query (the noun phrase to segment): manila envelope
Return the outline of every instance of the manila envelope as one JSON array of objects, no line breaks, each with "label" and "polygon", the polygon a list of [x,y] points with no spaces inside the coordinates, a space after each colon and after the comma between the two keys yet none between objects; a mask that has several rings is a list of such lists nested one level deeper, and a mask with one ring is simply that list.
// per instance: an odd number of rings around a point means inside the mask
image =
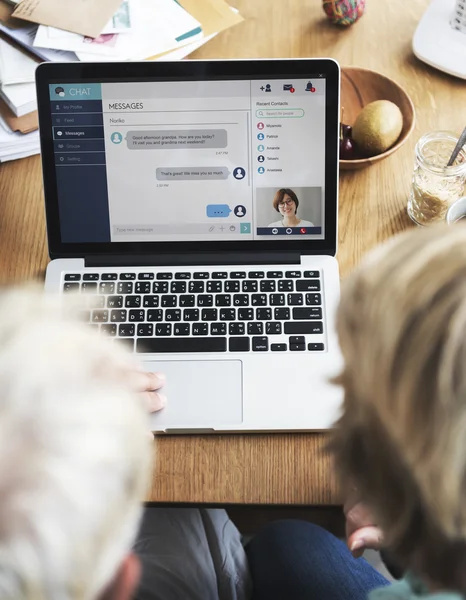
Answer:
[{"label": "manila envelope", "polygon": [[37,110],[20,117],[16,117],[3,100],[0,98],[0,114],[6,122],[9,128],[13,131],[17,131],[24,134],[38,129],[38,114]]},{"label": "manila envelope", "polygon": [[32,22],[55,27],[94,38],[99,36],[101,32],[121,4],[121,0],[22,0],[14,11],[12,16]]},{"label": "manila envelope", "polygon": [[[177,0],[180,5],[196,19],[200,22],[204,38],[220,32],[243,21],[243,19],[238,13],[234,12],[224,0]],[[155,60],[167,53],[162,53],[151,57],[147,60]]]}]

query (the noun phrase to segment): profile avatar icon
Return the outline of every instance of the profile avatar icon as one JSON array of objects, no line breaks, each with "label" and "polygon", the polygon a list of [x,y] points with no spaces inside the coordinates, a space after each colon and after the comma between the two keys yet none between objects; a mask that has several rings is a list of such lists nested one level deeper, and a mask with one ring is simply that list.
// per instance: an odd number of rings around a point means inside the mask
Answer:
[{"label": "profile avatar icon", "polygon": [[263,166],[262,166],[258,168],[258,173],[260,174],[264,174],[265,170]]},{"label": "profile avatar icon", "polygon": [[271,91],[271,86],[270,84],[266,84],[265,88],[265,92],[269,92],[269,94],[272,90]]},{"label": "profile avatar icon", "polygon": [[265,127],[264,123],[263,122],[259,122],[257,123],[257,127],[259,130],[263,130]]},{"label": "profile avatar icon", "polygon": [[244,178],[246,174],[246,172],[244,168],[240,167],[236,167],[233,172],[233,175],[235,179],[240,180]]},{"label": "profile avatar icon", "polygon": [[61,97],[64,97],[65,95],[65,91],[63,87],[56,87],[55,89],[55,93]]},{"label": "profile avatar icon", "polygon": [[259,161],[257,162],[263,163],[265,161],[265,157],[263,155],[259,155],[257,159]]},{"label": "profile avatar icon", "polygon": [[308,81],[308,82],[306,86],[305,91],[308,92],[314,93],[316,90],[314,86],[313,86],[311,81]]},{"label": "profile avatar icon", "polygon": [[246,210],[245,206],[241,205],[238,205],[234,208],[234,212],[235,216],[239,217],[243,217],[245,216],[247,211]]},{"label": "profile avatar icon", "polygon": [[265,135],[262,133],[258,133],[257,138],[259,140],[264,140]]},{"label": "profile avatar icon", "polygon": [[263,152],[265,150],[265,146],[261,144],[257,147],[258,152]]},{"label": "profile avatar icon", "polygon": [[112,143],[116,144],[120,144],[123,140],[123,138],[122,134],[118,132],[114,132],[111,136],[111,139]]}]

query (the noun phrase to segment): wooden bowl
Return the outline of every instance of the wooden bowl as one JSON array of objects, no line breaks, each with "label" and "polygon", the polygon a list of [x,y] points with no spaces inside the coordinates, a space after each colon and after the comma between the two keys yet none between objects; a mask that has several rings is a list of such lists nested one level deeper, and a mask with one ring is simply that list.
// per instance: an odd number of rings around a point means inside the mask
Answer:
[{"label": "wooden bowl", "polygon": [[378,100],[388,100],[396,104],[400,109],[403,116],[403,127],[400,135],[396,143],[386,151],[378,155],[372,157],[350,160],[339,160],[340,170],[352,170],[364,168],[382,160],[393,153],[404,144],[414,129],[415,121],[415,112],[413,103],[407,93],[393,80],[374,71],[356,67],[343,67],[341,75],[341,106],[344,110],[343,119],[344,123],[352,126],[362,108],[369,103]]}]

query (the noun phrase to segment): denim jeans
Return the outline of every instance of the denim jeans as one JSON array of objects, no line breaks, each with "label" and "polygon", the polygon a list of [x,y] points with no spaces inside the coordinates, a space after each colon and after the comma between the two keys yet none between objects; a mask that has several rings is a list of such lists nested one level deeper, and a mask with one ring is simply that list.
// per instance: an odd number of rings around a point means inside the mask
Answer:
[{"label": "denim jeans", "polygon": [[367,595],[371,590],[388,585],[390,583],[364,559],[354,559],[344,543],[327,531],[311,523],[295,520],[284,520],[269,524],[249,543],[246,549],[253,583],[253,600],[366,600]]}]

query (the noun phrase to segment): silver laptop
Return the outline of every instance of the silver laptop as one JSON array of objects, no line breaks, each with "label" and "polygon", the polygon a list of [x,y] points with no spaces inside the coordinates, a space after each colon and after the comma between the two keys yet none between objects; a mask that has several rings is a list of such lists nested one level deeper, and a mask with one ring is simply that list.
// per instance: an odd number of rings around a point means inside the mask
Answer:
[{"label": "silver laptop", "polygon": [[153,417],[153,430],[167,433],[322,430],[330,427],[338,414],[341,392],[328,381],[341,367],[333,317],[339,297],[339,274],[336,260],[338,157],[339,67],[332,59],[292,60],[199,61],[88,64],[41,64],[36,71],[50,262],[46,274],[46,289],[58,293],[82,292],[86,305],[82,317],[95,329],[138,354],[146,369],[166,372],[168,406]]}]

